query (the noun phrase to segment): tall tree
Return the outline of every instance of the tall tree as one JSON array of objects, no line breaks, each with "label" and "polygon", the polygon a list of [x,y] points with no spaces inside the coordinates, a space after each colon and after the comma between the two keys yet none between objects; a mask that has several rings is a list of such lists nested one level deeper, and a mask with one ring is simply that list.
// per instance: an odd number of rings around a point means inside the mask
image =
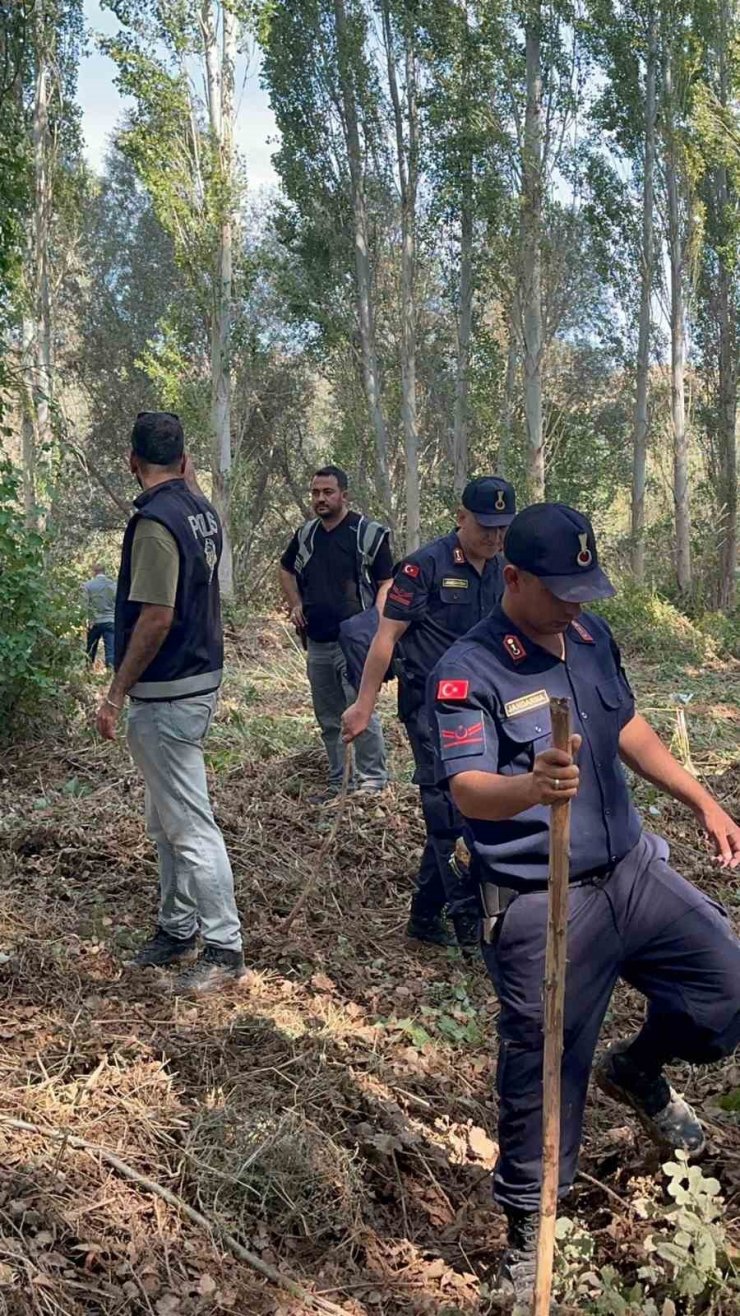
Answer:
[{"label": "tall tree", "polygon": [[[406,514],[406,548],[409,553],[420,545],[419,439],[417,411],[417,308],[416,304],[417,262],[417,206],[419,163],[419,116],[417,92],[417,39],[413,7],[407,4],[403,8],[399,24],[401,40],[396,41],[389,0],[380,0],[389,89],[394,123],[401,212],[401,377],[405,459]],[[396,70],[397,55],[401,58],[404,75],[403,102]]]},{"label": "tall tree", "polygon": [[[239,31],[243,24],[234,7],[219,0],[203,0],[198,11],[192,15],[158,0],[148,0],[140,6],[133,0],[112,0],[110,5],[124,29],[118,36],[104,41],[104,47],[116,62],[118,84],[135,105],[118,140],[152,199],[159,222],[172,238],[177,259],[198,298],[211,345],[210,414],[209,421],[214,499],[224,524],[224,551],[219,569],[224,596],[233,594],[233,564],[229,518],[229,480],[233,439],[231,417],[230,350],[233,285],[234,232],[239,217],[240,183],[234,146],[234,72]],[[205,111],[196,88],[196,78],[205,85]]]},{"label": "tall tree", "polygon": [[523,348],[524,405],[527,439],[527,470],[530,498],[540,502],[545,497],[545,467],[542,390],[543,332],[542,297],[543,190],[543,131],[541,46],[542,0],[530,0],[525,16],[525,79],[526,95],[524,129],[522,146],[521,223],[521,318]]},{"label": "tall tree", "polygon": [[663,64],[661,118],[666,207],[666,230],[670,276],[669,310],[671,349],[671,420],[673,440],[673,487],[676,579],[680,592],[688,593],[692,583],[690,499],[689,486],[689,438],[686,421],[686,294],[690,275],[691,247],[694,234],[694,211],[695,199],[687,152],[686,131],[687,100],[689,91],[682,26],[673,5],[667,4],[663,12]]},{"label": "tall tree", "polygon": [[658,42],[657,17],[651,0],[647,14],[647,34],[645,58],[644,145],[642,188],[642,241],[640,255],[640,298],[635,401],[633,423],[633,462],[631,508],[631,564],[636,580],[642,583],[645,574],[646,484],[649,425],[648,395],[651,335],[651,311],[654,281],[655,222],[654,215],[654,184],[657,116],[657,94],[656,85]]}]

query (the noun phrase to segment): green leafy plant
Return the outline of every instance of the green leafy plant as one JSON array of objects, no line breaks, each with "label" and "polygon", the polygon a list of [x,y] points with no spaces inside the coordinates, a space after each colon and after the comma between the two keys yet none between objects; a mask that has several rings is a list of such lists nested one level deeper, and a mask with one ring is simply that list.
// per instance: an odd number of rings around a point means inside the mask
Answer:
[{"label": "green leafy plant", "polygon": [[81,645],[74,628],[81,622],[81,615],[70,600],[76,598],[76,582],[60,579],[58,570],[51,574],[45,559],[43,536],[25,527],[18,500],[18,482],[11,463],[0,461],[0,658],[0,737],[8,737],[24,719],[39,713],[49,699],[57,695],[64,686],[75,663],[80,663]]},{"label": "green leafy plant", "polygon": [[667,1191],[676,1204],[666,1214],[666,1222],[673,1228],[670,1237],[660,1233],[648,1236],[645,1248],[670,1266],[672,1283],[678,1295],[691,1299],[708,1295],[724,1286],[725,1277],[719,1260],[726,1248],[726,1231],[722,1222],[723,1206],[719,1181],[704,1175],[698,1166],[689,1164],[685,1152],[677,1152],[674,1161],[664,1164],[663,1169],[669,1180]]},{"label": "green leafy plant", "polygon": [[556,1226],[558,1279],[562,1301],[594,1316],[675,1316],[678,1310],[689,1313],[724,1309],[712,1305],[740,1291],[739,1281],[727,1258],[727,1240],[723,1217],[724,1206],[718,1181],[704,1175],[698,1166],[690,1164],[685,1153],[677,1152],[674,1160],[662,1166],[668,1180],[667,1191],[675,1204],[666,1211],[663,1205],[650,1198],[637,1199],[633,1204],[639,1216],[660,1225],[643,1240],[647,1263],[639,1268],[634,1281],[625,1281],[612,1266],[599,1267],[594,1263],[595,1241],[586,1230],[568,1217],[559,1218]]}]

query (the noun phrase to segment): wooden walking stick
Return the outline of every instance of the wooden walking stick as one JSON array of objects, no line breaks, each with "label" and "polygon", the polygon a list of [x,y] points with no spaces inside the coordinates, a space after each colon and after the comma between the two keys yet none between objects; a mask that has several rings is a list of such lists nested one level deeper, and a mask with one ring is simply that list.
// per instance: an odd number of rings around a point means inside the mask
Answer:
[{"label": "wooden walking stick", "polygon": [[[544,988],[543,1131],[542,1182],[533,1316],[548,1316],[551,1298],[559,1175],[561,1084],[567,944],[569,862],[570,800],[551,807],[549,854],[548,916]],[[550,698],[552,748],[570,752],[570,704],[568,698]]]}]

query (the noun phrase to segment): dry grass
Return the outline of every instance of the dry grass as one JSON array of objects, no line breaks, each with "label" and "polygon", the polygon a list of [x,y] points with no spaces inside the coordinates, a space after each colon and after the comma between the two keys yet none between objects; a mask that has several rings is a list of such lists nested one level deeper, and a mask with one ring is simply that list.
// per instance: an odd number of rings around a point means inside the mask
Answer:
[{"label": "dry grass", "polygon": [[[324,767],[296,660],[279,628],[239,636],[240,655],[211,744],[214,797],[234,866],[250,971],[240,991],[198,1004],[173,1001],[163,975],[132,975],[121,964],[154,920],[156,871],[143,827],[141,786],[122,745],[112,749],[91,738],[82,719],[65,736],[9,755],[0,786],[0,1112],[102,1144],[237,1235],[244,1245],[357,1316],[478,1311],[478,1286],[498,1257],[503,1225],[489,1203],[488,1174],[494,1155],[495,1101],[491,1087],[496,1004],[481,968],[404,943],[403,925],[422,834],[400,728],[388,722],[398,782],[381,799],[352,798],[323,872],[315,869],[334,814],[306,803]],[[201,1312],[302,1313],[307,1308],[265,1282],[208,1234],[86,1152],[0,1126],[0,1314],[195,1316]],[[621,1209],[655,1174],[656,1166],[629,1118],[597,1096],[589,1103],[582,1165],[590,1179],[577,1186],[574,1206],[595,1233],[599,1256],[630,1272],[640,1254],[640,1225]],[[678,1070],[676,1081],[699,1106],[711,1130],[708,1169],[722,1181],[731,1231],[740,1217],[740,1130],[717,1098],[740,1087],[740,1075],[729,1061],[711,1070]],[[669,805],[659,817],[683,872],[725,896],[690,817]],[[640,1018],[637,996],[620,990],[605,1030],[620,1035]],[[313,898],[286,938],[280,924],[309,879],[316,880]],[[734,769],[716,783],[728,806],[740,809],[740,771]],[[708,733],[696,756],[704,768],[715,741]],[[738,704],[725,682],[723,703]]]}]

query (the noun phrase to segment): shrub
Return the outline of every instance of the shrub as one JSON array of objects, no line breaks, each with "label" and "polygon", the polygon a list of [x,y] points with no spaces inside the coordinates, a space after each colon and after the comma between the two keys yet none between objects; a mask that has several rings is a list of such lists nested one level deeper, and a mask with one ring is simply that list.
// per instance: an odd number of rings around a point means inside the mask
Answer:
[{"label": "shrub", "polygon": [[74,663],[79,663],[79,638],[74,634],[81,616],[73,603],[77,592],[77,583],[65,575],[62,568],[51,573],[46,565],[44,536],[26,528],[19,505],[17,476],[9,462],[0,462],[0,738],[8,738],[22,722],[41,713],[50,698],[57,696],[67,681]]},{"label": "shrub", "polygon": [[619,581],[617,596],[595,606],[593,610],[604,616],[613,630],[617,641],[626,654],[657,662],[702,663],[720,656],[725,647],[725,637],[719,626],[707,625],[691,620],[672,603],[657,593],[628,581]]}]

